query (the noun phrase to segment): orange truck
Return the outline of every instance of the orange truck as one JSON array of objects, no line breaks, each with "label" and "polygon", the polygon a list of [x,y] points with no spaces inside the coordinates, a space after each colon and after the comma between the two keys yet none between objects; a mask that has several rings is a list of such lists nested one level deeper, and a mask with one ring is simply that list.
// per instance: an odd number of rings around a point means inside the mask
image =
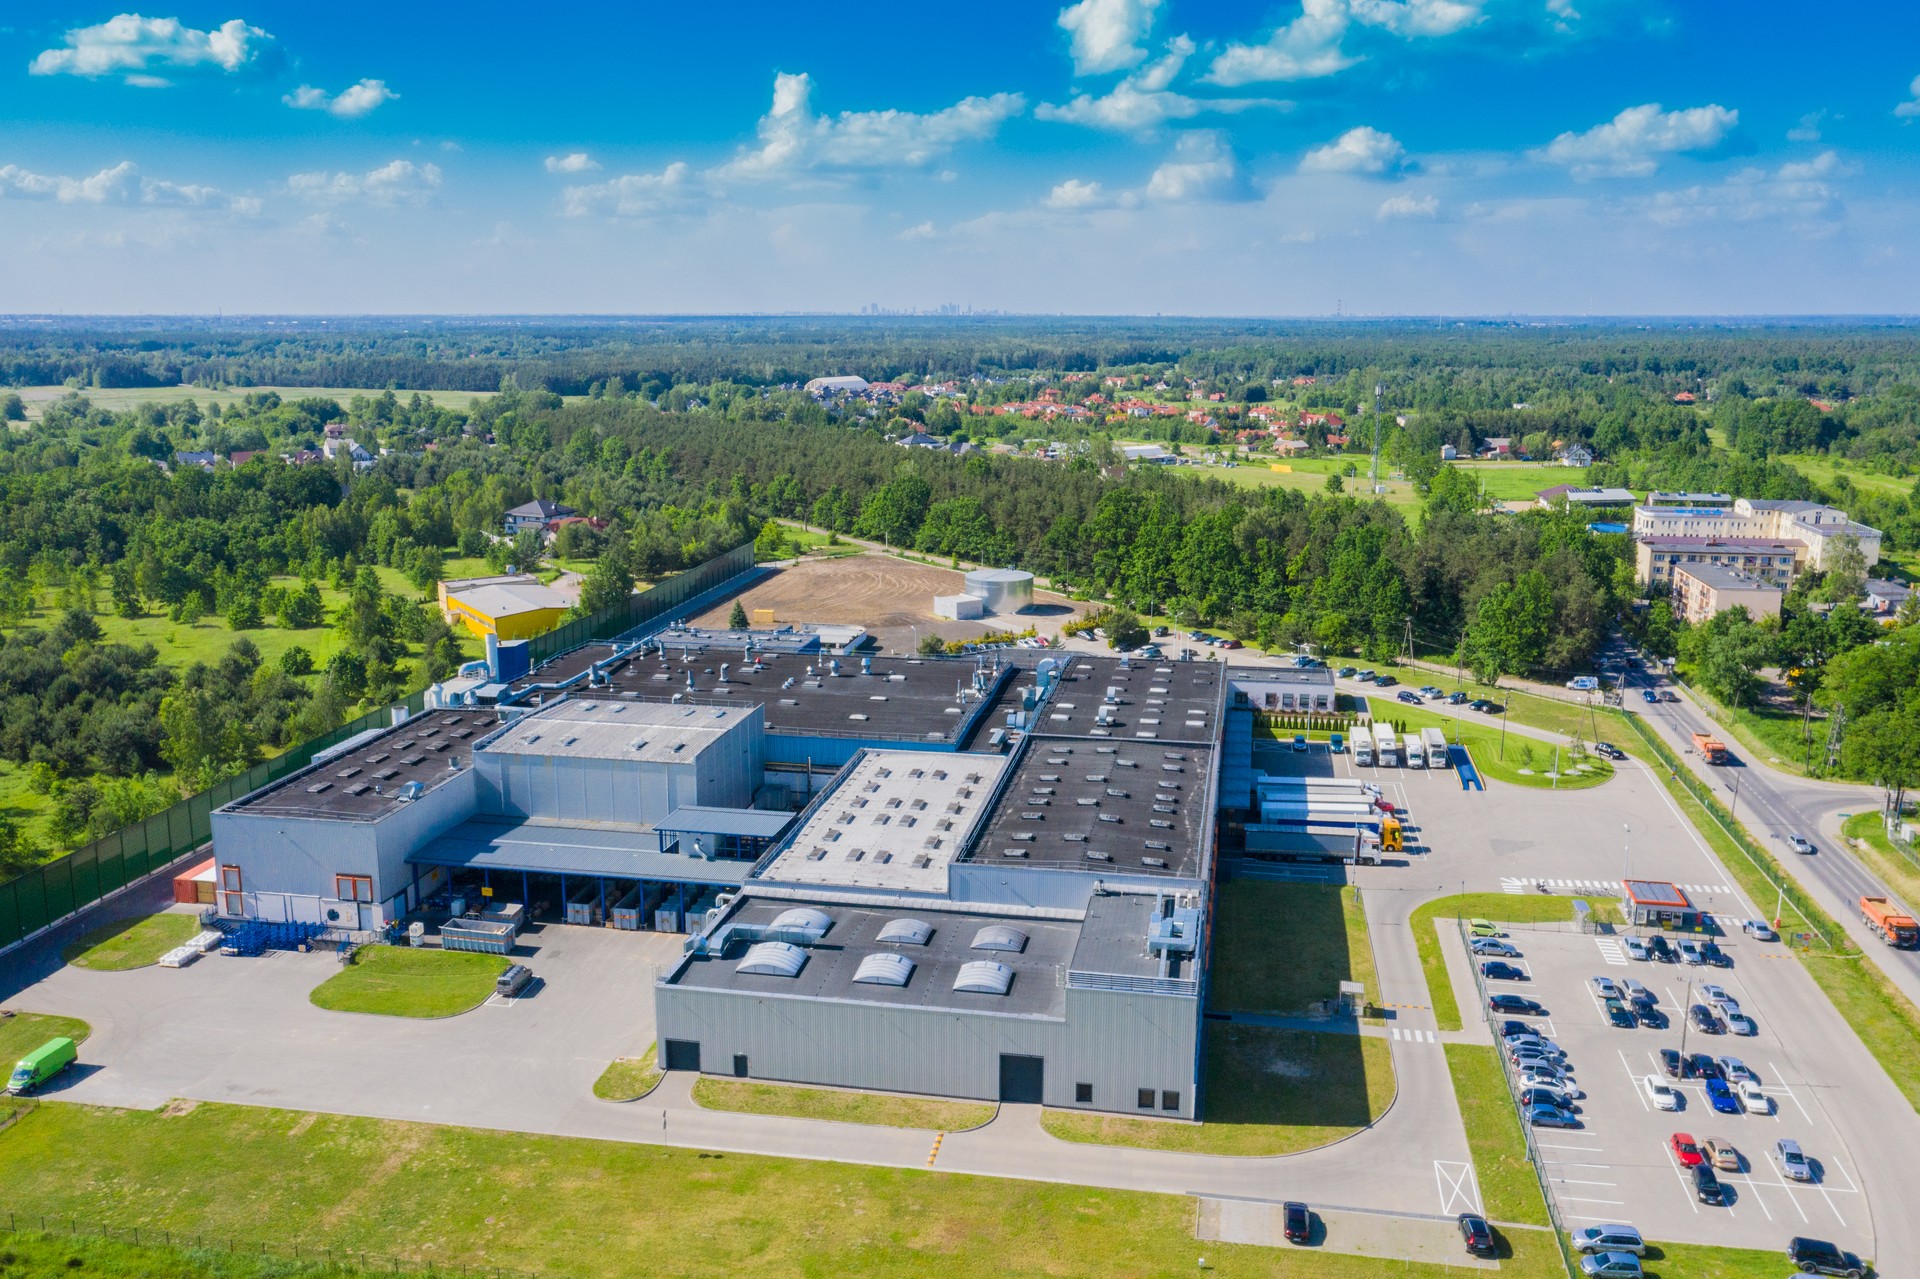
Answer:
[{"label": "orange truck", "polygon": [[1726,760],[1726,747],[1722,742],[1706,733],[1696,731],[1692,736],[1692,743],[1696,752],[1709,764],[1724,764]]},{"label": "orange truck", "polygon": [[1920,943],[1920,926],[1913,917],[1902,912],[1886,897],[1863,896],[1859,901],[1863,922],[1888,945],[1898,947],[1912,947]]}]

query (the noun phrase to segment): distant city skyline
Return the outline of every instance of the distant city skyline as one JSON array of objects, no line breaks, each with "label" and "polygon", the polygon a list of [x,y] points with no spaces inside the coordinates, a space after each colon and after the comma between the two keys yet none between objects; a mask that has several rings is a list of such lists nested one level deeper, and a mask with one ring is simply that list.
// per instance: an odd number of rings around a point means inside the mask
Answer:
[{"label": "distant city skyline", "polygon": [[19,314],[989,314],[1273,317],[1896,315],[1914,310],[1920,259],[1920,18],[1901,7],[1746,5],[1735,22],[1704,2],[1605,0],[1080,0],[1076,4],[839,5],[828,15],[752,4],[716,11],[585,4],[550,13],[481,2],[460,10],[270,2],[157,8],[141,15],[61,0],[0,24],[0,312]]}]

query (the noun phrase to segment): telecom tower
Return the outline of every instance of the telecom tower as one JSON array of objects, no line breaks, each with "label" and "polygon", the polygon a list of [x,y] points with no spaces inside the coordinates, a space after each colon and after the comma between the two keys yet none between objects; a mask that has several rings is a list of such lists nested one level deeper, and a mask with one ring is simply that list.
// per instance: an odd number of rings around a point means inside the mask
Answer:
[{"label": "telecom tower", "polygon": [[1370,468],[1370,491],[1377,494],[1380,488],[1379,479],[1379,463],[1381,440],[1382,401],[1384,392],[1384,384],[1377,382],[1374,389],[1373,440]]}]

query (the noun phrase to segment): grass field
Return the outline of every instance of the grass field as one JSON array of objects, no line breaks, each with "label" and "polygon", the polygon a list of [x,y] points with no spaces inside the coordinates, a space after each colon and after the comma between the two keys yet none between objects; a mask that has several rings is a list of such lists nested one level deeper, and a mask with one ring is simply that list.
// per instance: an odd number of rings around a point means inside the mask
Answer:
[{"label": "grass field", "polygon": [[603,1100],[622,1102],[637,1100],[651,1091],[664,1075],[655,1062],[656,1047],[650,1044],[644,1054],[636,1058],[621,1058],[612,1062],[592,1086],[594,1095]]},{"label": "grass field", "polygon": [[1549,775],[1556,765],[1555,747],[1522,734],[1506,734],[1504,745],[1497,716],[1485,723],[1472,720],[1458,720],[1396,702],[1378,702],[1376,712],[1412,731],[1437,726],[1447,734],[1448,740],[1468,747],[1476,769],[1487,779],[1536,788],[1587,789],[1612,779],[1612,763],[1591,753],[1576,761],[1564,745],[1559,749],[1558,762],[1561,772],[1557,778]]},{"label": "grass field", "polygon": [[[276,392],[285,400],[320,397],[335,399],[344,409],[355,396],[378,396],[384,389],[289,387],[249,387],[212,390],[200,387],[176,386],[152,388],[81,388],[78,392],[96,407],[119,412],[147,403],[171,405],[191,399],[203,409],[216,402],[224,407],[242,400],[246,395],[268,391]],[[64,397],[70,391],[65,385],[16,388],[26,403],[28,423],[39,420],[46,405]],[[464,409],[473,401],[491,399],[498,391],[481,392],[429,390],[417,392],[441,407]],[[403,402],[409,400],[415,392],[397,389],[395,393]]]},{"label": "grass field", "polygon": [[[1688,682],[1685,689],[1730,738],[1732,747],[1749,757],[1763,760],[1778,770],[1800,776],[1832,776],[1824,771],[1824,749],[1830,726],[1825,716],[1814,716],[1809,726],[1800,713],[1768,707],[1737,709],[1727,707],[1695,683]],[[1809,772],[1809,751],[1806,733],[1812,733],[1814,768]],[[1682,667],[1682,676],[1690,680],[1692,674]]]},{"label": "grass field", "polygon": [[1573,917],[1573,901],[1585,900],[1600,922],[1618,922],[1621,917],[1618,904],[1610,900],[1553,895],[1515,895],[1503,893],[1472,893],[1441,898],[1422,904],[1409,917],[1436,1020],[1441,1030],[1461,1030],[1461,1012],[1449,977],[1435,921],[1480,917],[1498,923],[1570,922]]},{"label": "grass field", "polygon": [[1843,835],[1853,843],[1853,851],[1897,897],[1910,904],[1920,902],[1920,863],[1913,854],[1898,850],[1887,837],[1881,815],[1877,810],[1852,815],[1842,824]]},{"label": "grass field", "polygon": [[1787,463],[1820,488],[1831,489],[1838,478],[1845,476],[1857,490],[1893,496],[1903,496],[1912,493],[1915,483],[1914,477],[1899,477],[1879,473],[1843,458],[1835,459],[1822,454],[1775,454],[1771,460]]},{"label": "grass field", "polygon": [[1553,463],[1482,461],[1457,461],[1453,466],[1477,479],[1491,498],[1505,502],[1532,501],[1541,490],[1563,484],[1581,486],[1587,483],[1588,468],[1566,467]]},{"label": "grass field", "polygon": [[[1236,1279],[1376,1279],[1384,1270],[1379,1260],[1194,1241],[1191,1198],[878,1167],[714,1153],[222,1105],[138,1113],[47,1102],[0,1135],[0,1183],[13,1210],[217,1239],[302,1248],[309,1256],[323,1246],[432,1262],[442,1273],[499,1266],[543,1275],[626,1276],[777,1276],[859,1274],[867,1279],[905,1279],[937,1272],[944,1279],[1002,1279],[1010,1269],[1060,1279],[1139,1279],[1192,1272],[1202,1251],[1210,1272]],[[1518,1231],[1526,1276],[1551,1276],[1537,1250],[1550,1240]],[[1441,1279],[1451,1267],[1395,1264],[1393,1275]]]},{"label": "grass field", "polygon": [[1544,1226],[1550,1222],[1538,1179],[1527,1159],[1517,1112],[1508,1089],[1498,1056],[1492,1047],[1468,1044],[1446,1044],[1444,1049],[1487,1215],[1498,1221]]},{"label": "grass field", "polygon": [[957,1131],[977,1127],[991,1120],[996,1112],[994,1104],[847,1090],[818,1088],[707,1076],[694,1082],[693,1099],[707,1109],[939,1131]]},{"label": "grass field", "polygon": [[1064,1140],[1206,1154],[1257,1156],[1291,1153],[1327,1144],[1375,1122],[1392,1102],[1395,1089],[1388,1041],[1378,1037],[1276,1029],[1210,1021],[1206,1028],[1206,1114],[1200,1124],[1061,1110],[1046,1110],[1042,1123],[1049,1133]]},{"label": "grass field", "polygon": [[[1368,459],[1364,457],[1324,457],[1285,460],[1261,459],[1231,466],[1200,465],[1180,468],[1180,473],[1215,479],[1250,488],[1287,488],[1309,493],[1324,493],[1328,474],[1342,474],[1346,494],[1365,497],[1367,490]],[[1381,495],[1383,500],[1417,518],[1422,499],[1409,481],[1388,479],[1383,475],[1381,482],[1387,491]],[[1347,465],[1356,466],[1357,474],[1351,477],[1343,476]],[[1290,467],[1291,471],[1277,472],[1270,468],[1275,464]]]},{"label": "grass field", "polygon": [[1223,884],[1217,895],[1215,958],[1209,981],[1210,1004],[1219,1009],[1243,1012],[1301,1012],[1317,1001],[1336,999],[1340,981],[1361,981],[1372,1004],[1380,999],[1371,946],[1357,889],[1348,886],[1243,880]]},{"label": "grass field", "polygon": [[16,1011],[11,1017],[0,1018],[0,1073],[10,1074],[15,1062],[53,1038],[67,1037],[81,1044],[90,1034],[90,1025],[78,1019],[45,1014]]},{"label": "grass field", "polygon": [[90,932],[62,951],[65,962],[79,967],[102,971],[123,971],[153,965],[167,952],[184,943],[200,931],[198,920],[193,915],[165,912],[151,915],[120,920]]},{"label": "grass field", "polygon": [[358,950],[355,961],[316,988],[309,997],[316,1006],[333,1011],[422,1018],[448,1017],[475,1008],[491,995],[496,977],[509,965],[505,957],[476,953],[377,945]]}]

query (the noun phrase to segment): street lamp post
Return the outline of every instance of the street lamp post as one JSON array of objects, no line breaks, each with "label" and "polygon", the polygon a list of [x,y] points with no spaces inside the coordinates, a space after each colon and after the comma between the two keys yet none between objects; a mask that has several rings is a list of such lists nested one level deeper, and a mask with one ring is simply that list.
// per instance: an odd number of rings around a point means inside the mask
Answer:
[{"label": "street lamp post", "polygon": [[1730,807],[1729,816],[1737,821],[1737,809],[1739,773],[1735,772],[1731,781],[1732,801]]},{"label": "street lamp post", "polygon": [[1626,834],[1625,845],[1625,860],[1623,866],[1623,880],[1630,879],[1631,851],[1631,824],[1622,824]]}]

